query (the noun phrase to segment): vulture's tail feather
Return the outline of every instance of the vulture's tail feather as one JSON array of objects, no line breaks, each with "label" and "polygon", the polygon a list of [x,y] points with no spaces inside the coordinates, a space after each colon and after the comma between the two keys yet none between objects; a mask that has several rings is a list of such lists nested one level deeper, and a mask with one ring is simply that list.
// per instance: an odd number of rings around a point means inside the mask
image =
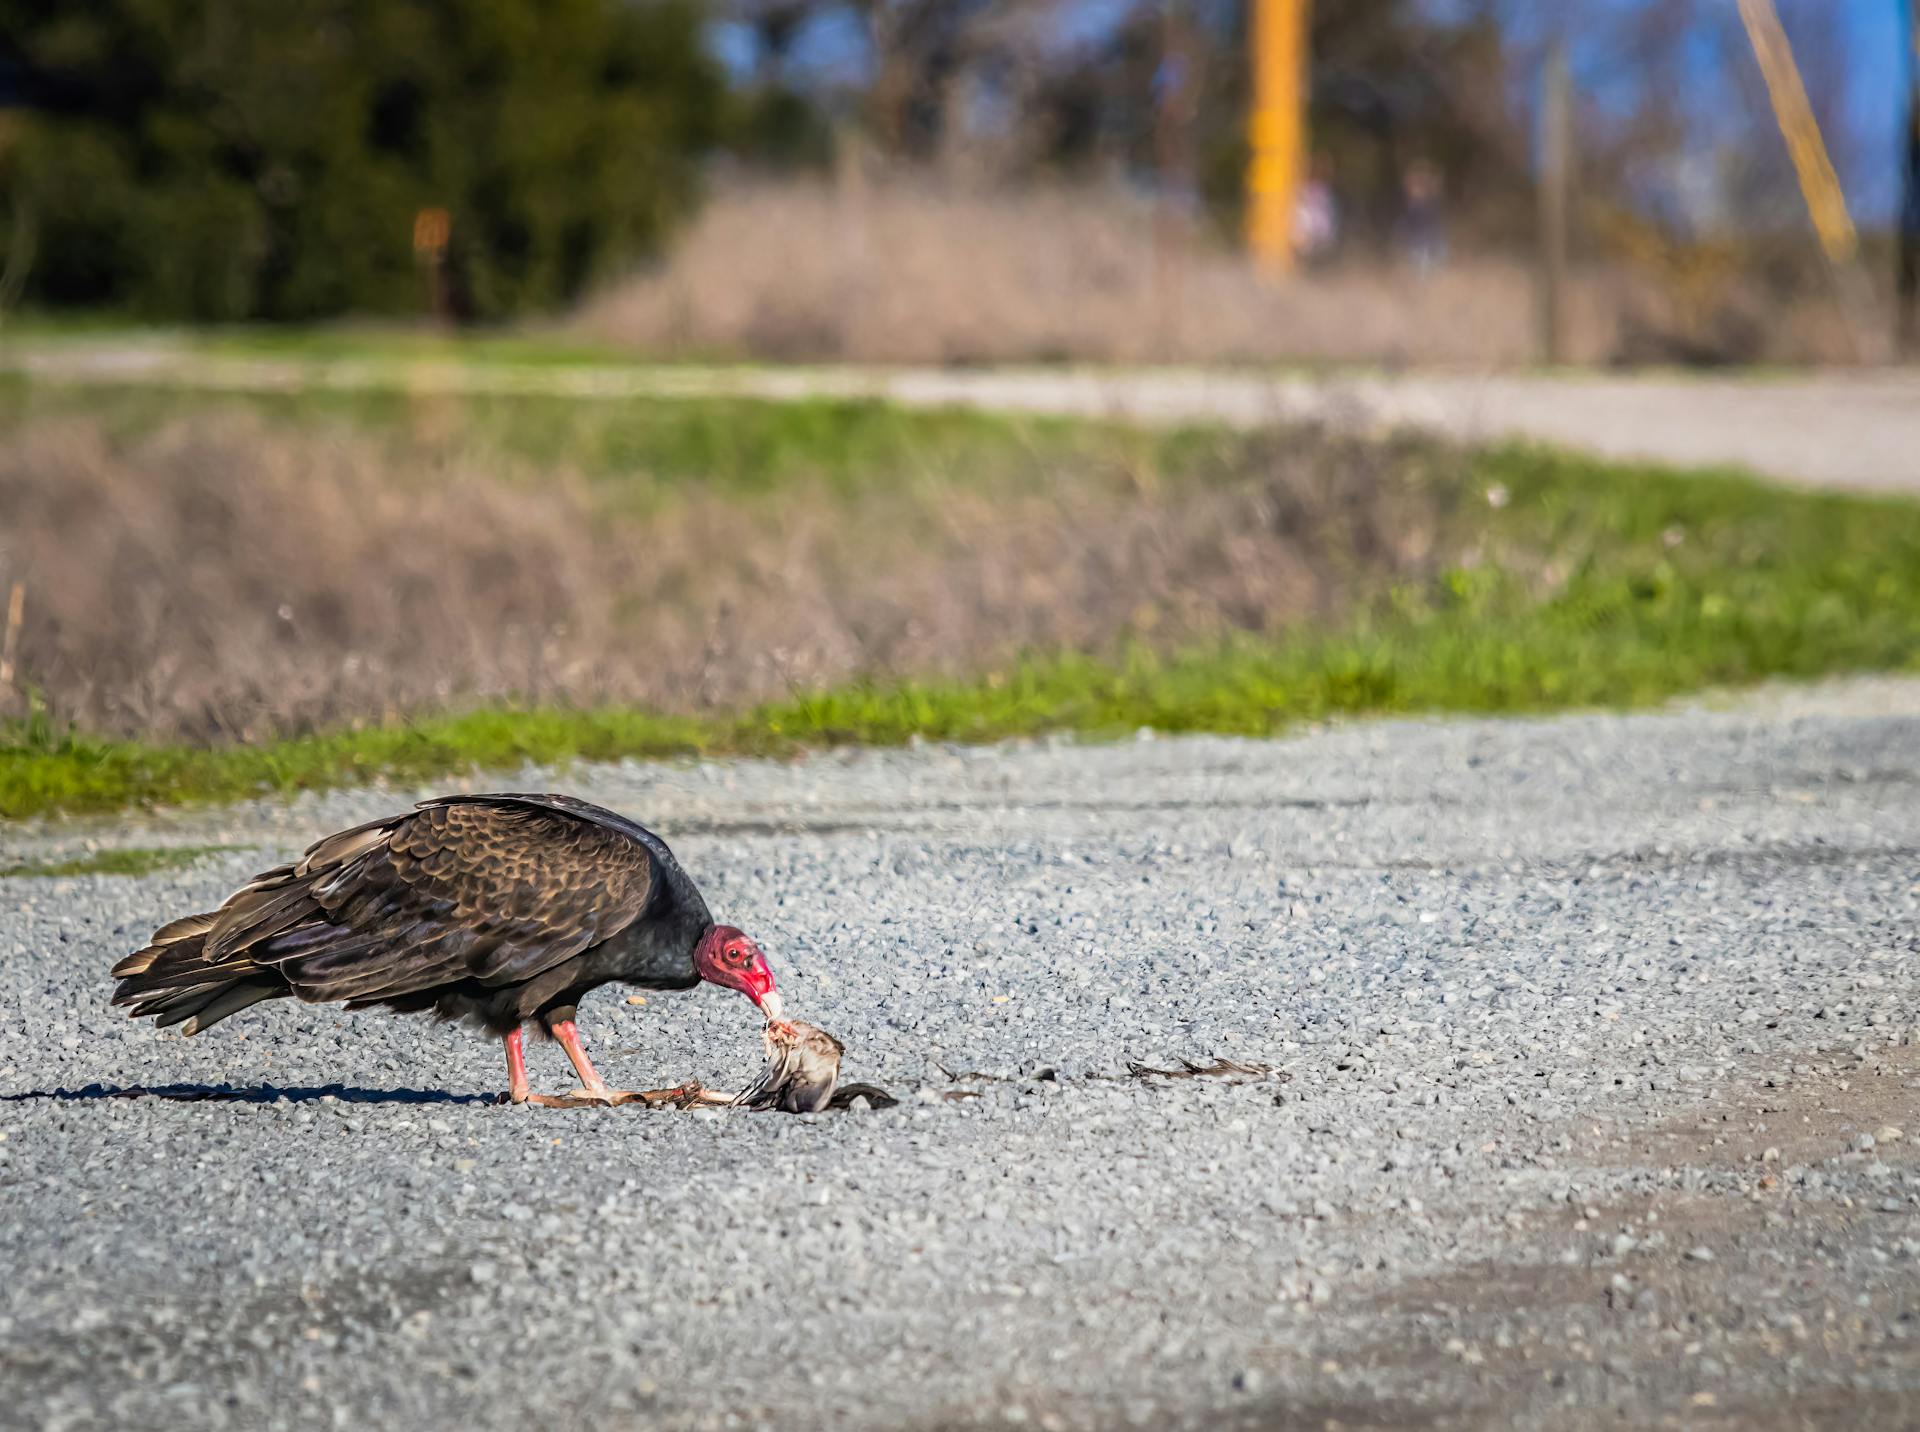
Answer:
[{"label": "vulture's tail feather", "polygon": [[211,961],[206,956],[207,935],[216,917],[210,913],[179,920],[156,933],[153,944],[120,960],[112,972],[118,982],[111,1002],[116,1005],[131,1005],[130,1017],[154,1016],[159,1028],[181,1023],[183,1035],[192,1035],[260,1001],[292,993],[281,975],[243,956]]},{"label": "vulture's tail feather", "polygon": [[233,895],[218,910],[177,919],[156,931],[147,947],[130,954],[114,967],[114,1004],[130,1006],[131,1017],[153,1017],[160,1028],[177,1024],[190,1036],[260,1001],[293,995],[293,986],[276,961],[312,940],[315,927],[338,935],[322,918],[315,892],[384,845],[391,822],[377,822],[334,835],[312,846],[299,861],[265,870]]}]

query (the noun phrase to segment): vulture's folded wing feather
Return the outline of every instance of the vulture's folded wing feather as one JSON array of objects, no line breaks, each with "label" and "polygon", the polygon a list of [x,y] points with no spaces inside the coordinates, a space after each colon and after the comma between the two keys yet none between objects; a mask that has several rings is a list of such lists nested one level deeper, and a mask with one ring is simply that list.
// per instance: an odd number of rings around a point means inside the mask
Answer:
[{"label": "vulture's folded wing feather", "polygon": [[289,989],[308,1001],[380,1001],[463,981],[499,987],[529,981],[641,919],[660,885],[658,840],[638,841],[619,826],[566,806],[511,798],[430,802],[407,814],[353,828],[318,842],[297,862],[262,873],[216,911],[168,926],[114,970],[123,983],[115,999],[157,1009],[194,1011],[202,983],[211,991],[256,971],[266,992]]}]

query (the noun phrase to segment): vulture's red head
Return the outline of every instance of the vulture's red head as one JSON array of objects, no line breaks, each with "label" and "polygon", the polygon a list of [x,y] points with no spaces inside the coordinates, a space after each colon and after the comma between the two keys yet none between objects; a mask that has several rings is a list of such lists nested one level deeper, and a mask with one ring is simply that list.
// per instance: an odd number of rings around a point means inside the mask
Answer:
[{"label": "vulture's red head", "polygon": [[709,929],[701,938],[694,951],[695,968],[701,979],[744,993],[758,1005],[770,1022],[779,1022],[782,1016],[782,1007],[771,970],[764,953],[756,943],[735,927],[720,925]]}]

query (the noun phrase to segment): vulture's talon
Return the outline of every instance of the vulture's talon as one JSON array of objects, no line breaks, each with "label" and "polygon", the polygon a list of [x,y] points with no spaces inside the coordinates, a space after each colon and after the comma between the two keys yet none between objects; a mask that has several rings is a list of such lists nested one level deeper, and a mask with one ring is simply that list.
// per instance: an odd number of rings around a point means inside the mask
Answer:
[{"label": "vulture's talon", "polygon": [[650,1108],[671,1107],[686,1109],[699,1105],[731,1102],[733,1097],[708,1090],[694,1080],[671,1088],[638,1091],[604,1088],[596,1090],[581,1086],[561,1095],[529,1093],[517,1101],[510,1095],[501,1096],[501,1102],[522,1102],[548,1108],[570,1109],[605,1108],[638,1102]]},{"label": "vulture's talon", "polygon": [[703,1091],[702,1086],[695,1082],[690,1081],[675,1087],[640,1092],[633,1096],[643,1101],[650,1107],[669,1105],[685,1109],[698,1100]]},{"label": "vulture's talon", "polygon": [[606,1107],[603,1100],[577,1097],[573,1094],[557,1095],[529,1093],[523,1102],[545,1108],[570,1109],[597,1107]]},{"label": "vulture's talon", "polygon": [[564,1097],[582,1104],[591,1104],[605,1106],[613,1106],[639,1096],[631,1091],[613,1089],[603,1086],[595,1088],[580,1086],[569,1091]]}]

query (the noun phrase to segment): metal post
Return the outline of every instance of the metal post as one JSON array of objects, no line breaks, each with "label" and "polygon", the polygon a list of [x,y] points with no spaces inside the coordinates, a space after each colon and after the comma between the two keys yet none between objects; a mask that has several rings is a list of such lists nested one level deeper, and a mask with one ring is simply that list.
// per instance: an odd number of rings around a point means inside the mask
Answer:
[{"label": "metal post", "polygon": [[1158,191],[1153,231],[1154,257],[1154,305],[1156,336],[1163,358],[1178,357],[1183,318],[1188,209],[1194,191],[1191,134],[1195,88],[1192,72],[1194,57],[1183,12],[1183,0],[1163,0],[1160,62],[1154,83]]},{"label": "metal post", "polygon": [[1903,158],[1903,197],[1896,241],[1896,277],[1897,299],[1896,341],[1901,355],[1920,358],[1920,2],[1906,0],[1905,17],[1909,38],[1906,131]]},{"label": "metal post", "polygon": [[1247,181],[1246,242],[1259,267],[1272,274],[1286,274],[1294,266],[1293,212],[1304,159],[1304,117],[1310,0],[1252,0],[1251,42],[1253,71],[1253,106],[1249,121],[1250,159]]},{"label": "metal post", "polygon": [[1538,326],[1541,359],[1549,365],[1565,362],[1565,294],[1567,267],[1569,191],[1572,165],[1572,106],[1570,72],[1564,37],[1555,37],[1546,62],[1540,112],[1537,197],[1540,256]]}]

